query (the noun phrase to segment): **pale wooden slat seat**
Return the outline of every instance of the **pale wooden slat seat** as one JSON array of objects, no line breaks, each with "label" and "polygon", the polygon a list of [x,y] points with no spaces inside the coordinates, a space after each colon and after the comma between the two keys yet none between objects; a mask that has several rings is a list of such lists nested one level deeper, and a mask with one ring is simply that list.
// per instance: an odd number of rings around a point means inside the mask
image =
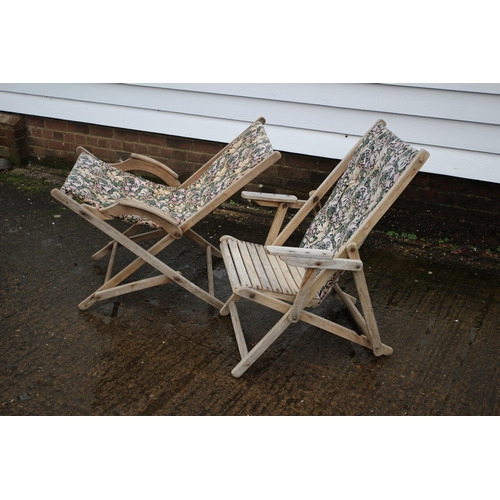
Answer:
[{"label": "pale wooden slat seat", "polygon": [[[267,253],[264,246],[227,237],[222,237],[220,247],[225,262],[229,263],[231,270],[228,275],[232,288],[249,288],[269,292],[286,300],[295,297],[299,290],[306,269],[288,264],[281,259]],[[320,297],[318,293],[311,301],[311,305],[320,301]]]}]

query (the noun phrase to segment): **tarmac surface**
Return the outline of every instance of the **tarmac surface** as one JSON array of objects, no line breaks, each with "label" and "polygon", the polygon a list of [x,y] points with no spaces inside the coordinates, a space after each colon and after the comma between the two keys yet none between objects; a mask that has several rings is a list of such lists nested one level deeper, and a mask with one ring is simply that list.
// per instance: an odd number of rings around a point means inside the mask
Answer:
[{"label": "tarmac surface", "polygon": [[[371,234],[360,250],[382,341],[395,349],[391,357],[376,358],[370,351],[320,330],[300,323],[288,329],[239,380],[229,374],[239,359],[230,318],[219,316],[219,312],[173,283],[96,304],[82,313],[76,305],[100,286],[104,278],[106,262],[94,262],[89,257],[110,239],[50,196],[54,182],[30,179],[8,173],[0,173],[1,226],[0,231],[0,415],[241,415],[278,416],[311,415],[498,415],[500,410],[500,325],[500,266],[497,260],[462,262],[432,259],[427,250],[417,254],[407,245],[392,244]],[[217,211],[198,226],[199,232],[216,244],[224,233],[262,243],[270,222],[269,216],[232,211],[226,208]],[[186,238],[168,247],[162,255],[167,263],[204,288],[207,283],[203,250]],[[242,301],[241,320],[250,342],[256,342],[276,320],[276,314]],[[331,296],[321,307],[322,313],[349,327],[353,325],[341,302]],[[216,295],[223,301],[231,294],[222,260],[217,259],[214,265]],[[130,261],[130,254],[122,249],[117,265]],[[343,283],[347,293],[354,291],[348,276]],[[152,276],[157,272],[144,266],[142,276]]]}]

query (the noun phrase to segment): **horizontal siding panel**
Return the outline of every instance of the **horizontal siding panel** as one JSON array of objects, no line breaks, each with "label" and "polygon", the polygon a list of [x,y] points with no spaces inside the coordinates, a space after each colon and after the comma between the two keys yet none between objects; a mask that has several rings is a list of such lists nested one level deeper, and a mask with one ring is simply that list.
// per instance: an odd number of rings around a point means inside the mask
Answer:
[{"label": "horizontal siding panel", "polygon": [[[38,90],[29,85],[25,86],[26,97],[35,96],[41,99],[35,104],[38,108],[43,107],[45,113],[51,111],[56,117],[72,108],[81,109],[78,103],[93,104],[92,115],[104,114],[103,120],[109,119],[109,114],[123,116],[123,108],[137,119],[144,114],[144,118],[136,123],[136,127],[154,132],[178,135],[171,127],[163,126],[160,116],[148,123],[150,114],[146,111],[185,114],[216,119],[251,122],[262,115],[268,120],[268,124],[311,131],[361,136],[378,118],[384,118],[395,133],[406,140],[424,145],[500,154],[500,125],[494,125],[409,116],[381,111],[372,111],[306,104],[299,102],[278,101],[168,89],[135,87],[112,84],[96,85],[82,84],[73,86],[61,85],[45,85]],[[227,137],[216,138],[202,129],[190,131],[196,138],[225,141]],[[339,152],[334,148],[330,152],[331,157],[338,157]],[[100,114],[98,104],[103,106]],[[121,126],[114,121],[113,126]]]},{"label": "horizontal siding panel", "polygon": [[440,89],[410,87],[401,85],[369,84],[207,84],[139,84],[152,89],[175,90],[214,95],[234,96],[292,103],[309,104],[322,107],[332,107],[389,113],[475,122],[500,125],[500,84],[496,96],[484,93],[468,94]]},{"label": "horizontal siding panel", "polygon": [[[371,84],[170,84],[70,84],[0,84],[2,90],[47,97],[94,102],[124,106],[216,116],[223,112],[228,99],[237,98],[238,106],[265,106],[263,102],[291,105],[300,104],[318,106],[320,112],[328,108],[381,112],[411,116],[457,120],[485,124],[500,125],[500,84],[497,95],[481,93],[470,93],[391,85]],[[207,112],[202,110],[208,105]]]},{"label": "horizontal siding panel", "polygon": [[[0,110],[51,117],[76,121],[227,143],[250,122],[261,116],[266,117],[269,136],[275,148],[282,151],[337,159],[343,157],[361,135],[379,118],[384,118],[394,133],[418,147],[425,148],[432,154],[423,171],[500,183],[500,94],[491,94],[496,88],[493,83],[486,87],[475,84],[421,84],[365,84],[0,84]],[[467,91],[462,90],[459,85],[467,85]]]},{"label": "horizontal siding panel", "polygon": [[387,84],[390,85],[400,85],[418,88],[449,90],[464,92],[495,94],[500,94],[500,83],[429,83],[401,83],[399,84]]}]

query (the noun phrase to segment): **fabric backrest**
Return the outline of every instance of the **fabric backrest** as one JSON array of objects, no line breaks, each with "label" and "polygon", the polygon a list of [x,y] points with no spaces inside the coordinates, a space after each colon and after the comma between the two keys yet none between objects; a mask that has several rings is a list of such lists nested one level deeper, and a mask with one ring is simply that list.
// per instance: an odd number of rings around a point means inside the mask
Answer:
[{"label": "fabric backrest", "polygon": [[[122,199],[131,199],[144,202],[154,207],[165,211],[175,219],[179,225],[191,217],[244,176],[254,167],[274,152],[263,125],[257,121],[250,126],[227,146],[222,153],[197,180],[185,188],[170,187],[150,181],[121,170],[87,153],[81,153],[62,188],[66,192],[82,202],[99,209],[107,207]],[[136,216],[123,216],[119,218],[132,223],[138,222],[151,227],[157,227],[152,221]]]},{"label": "fabric backrest", "polygon": [[[329,198],[314,219],[305,234],[300,246],[304,248],[322,249],[332,251],[337,255],[341,249],[366,220],[370,214],[381,202],[403,172],[408,168],[418,151],[408,144],[402,141],[385,127],[384,123],[378,123],[366,134],[344,172],[335,185]],[[319,293],[322,299],[330,290],[338,276],[334,276]]]}]

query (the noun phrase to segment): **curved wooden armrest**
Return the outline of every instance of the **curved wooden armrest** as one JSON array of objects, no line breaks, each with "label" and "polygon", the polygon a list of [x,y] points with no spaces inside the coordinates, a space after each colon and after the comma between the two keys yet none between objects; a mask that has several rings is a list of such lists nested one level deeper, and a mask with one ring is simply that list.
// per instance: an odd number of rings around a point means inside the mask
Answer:
[{"label": "curved wooden armrest", "polygon": [[165,212],[155,207],[150,206],[146,203],[134,200],[122,199],[109,207],[100,209],[101,213],[106,215],[119,216],[134,215],[146,218],[152,221],[161,227],[173,237],[179,240],[182,236],[182,231],[174,218]]},{"label": "curved wooden armrest", "polygon": [[122,162],[111,164],[115,167],[123,171],[139,171],[152,174],[163,180],[169,187],[176,187],[180,186],[180,182],[178,180],[178,174],[162,163],[149,157],[136,153],[132,153],[130,158]]},{"label": "curved wooden armrest", "polygon": [[309,249],[292,247],[274,246],[269,245],[265,247],[267,252],[272,255],[278,256],[286,263],[293,266],[306,268],[327,269],[355,271],[361,271],[363,267],[362,261],[355,259],[334,258],[334,253],[330,251],[315,249]]},{"label": "curved wooden armrest", "polygon": [[[147,156],[135,153],[132,153],[129,159],[122,162],[109,164],[114,167],[126,172],[135,170],[152,174],[163,180],[169,187],[176,187],[180,186],[180,182],[178,180],[178,174],[167,166],[156,160]],[[78,146],[76,150],[78,154],[85,153],[94,156],[94,155],[82,146]]]}]

